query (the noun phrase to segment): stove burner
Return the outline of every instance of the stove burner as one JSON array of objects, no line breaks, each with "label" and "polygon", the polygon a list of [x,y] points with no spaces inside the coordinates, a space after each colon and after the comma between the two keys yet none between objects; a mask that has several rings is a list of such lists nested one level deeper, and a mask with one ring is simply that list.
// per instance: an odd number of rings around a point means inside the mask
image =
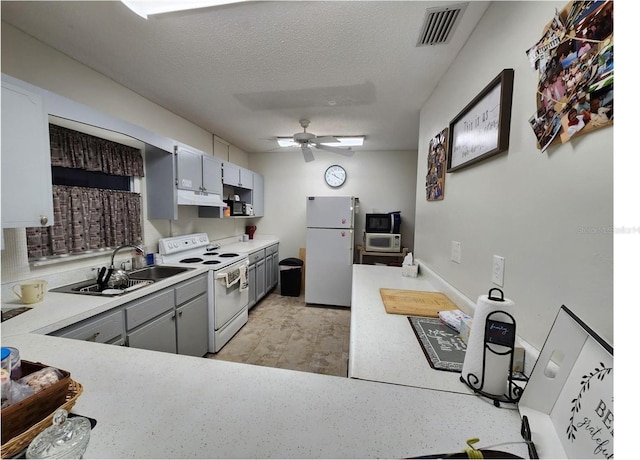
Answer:
[{"label": "stove burner", "polygon": [[218,264],[222,262],[218,260],[207,260],[209,261],[204,261],[203,264],[209,264],[213,265],[214,264]]},{"label": "stove burner", "polygon": [[207,256],[215,256],[219,254],[216,252],[206,252],[202,255]]},{"label": "stove burner", "polygon": [[240,254],[232,253],[222,253],[224,254],[220,254],[219,257],[228,258],[234,257],[238,257],[239,255]]},{"label": "stove burner", "polygon": [[191,258],[189,258],[183,259],[178,262],[182,263],[198,263],[203,261],[203,259],[195,257]]}]

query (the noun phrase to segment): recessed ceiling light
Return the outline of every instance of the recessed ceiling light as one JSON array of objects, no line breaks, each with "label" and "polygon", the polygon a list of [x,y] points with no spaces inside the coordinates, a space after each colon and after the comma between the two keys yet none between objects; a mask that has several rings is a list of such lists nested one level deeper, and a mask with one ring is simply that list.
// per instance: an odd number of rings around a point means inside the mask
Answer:
[{"label": "recessed ceiling light", "polygon": [[[327,143],[323,143],[322,145],[338,147],[353,146],[362,146],[364,141],[364,136],[333,136],[341,142]],[[294,141],[292,137],[278,137],[277,140],[279,147],[285,147],[298,146],[299,144]]]},{"label": "recessed ceiling light", "polygon": [[146,1],[137,1],[121,0],[129,9],[143,18],[147,19],[149,15],[159,14],[201,8],[248,1],[251,0],[182,0],[174,1],[170,0]]}]

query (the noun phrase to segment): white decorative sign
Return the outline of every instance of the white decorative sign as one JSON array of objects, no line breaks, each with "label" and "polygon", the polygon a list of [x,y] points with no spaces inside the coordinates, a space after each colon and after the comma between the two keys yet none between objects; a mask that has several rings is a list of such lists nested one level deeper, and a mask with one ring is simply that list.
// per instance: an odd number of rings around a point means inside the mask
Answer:
[{"label": "white decorative sign", "polygon": [[509,130],[514,74],[512,69],[505,69],[466,107],[451,122],[449,128],[449,145],[448,172],[467,166],[482,159],[508,149],[509,141]]},{"label": "white decorative sign", "polygon": [[600,458],[605,459],[613,457],[613,357],[604,351],[595,340],[587,340],[581,351],[550,415],[551,419],[557,428],[565,451],[573,458]]},{"label": "white decorative sign", "polygon": [[457,123],[457,128],[452,137],[452,158],[451,163],[452,167],[458,166],[498,147],[498,136],[500,100],[500,86],[496,86],[470,111],[465,114]]}]

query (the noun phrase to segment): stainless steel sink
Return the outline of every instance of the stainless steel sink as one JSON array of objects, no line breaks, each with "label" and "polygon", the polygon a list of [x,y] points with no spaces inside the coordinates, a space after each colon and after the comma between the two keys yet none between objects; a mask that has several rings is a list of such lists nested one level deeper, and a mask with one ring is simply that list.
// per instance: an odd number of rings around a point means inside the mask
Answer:
[{"label": "stainless steel sink", "polygon": [[123,289],[106,289],[106,286],[102,286],[95,280],[87,280],[59,287],[50,291],[54,292],[89,295],[112,296],[122,295],[148,285],[194,269],[196,268],[164,266],[153,266],[128,272],[129,280],[128,287]]},{"label": "stainless steel sink", "polygon": [[128,275],[131,280],[141,280],[139,279],[159,281],[194,269],[192,268],[165,266],[160,266],[156,265],[156,266],[147,267],[129,272]]},{"label": "stainless steel sink", "polygon": [[100,285],[94,280],[87,280],[59,287],[51,290],[53,292],[90,295],[109,296],[115,296],[125,294],[151,284],[153,284],[154,280],[135,280],[131,279],[128,284],[128,287],[123,289],[108,289]]}]

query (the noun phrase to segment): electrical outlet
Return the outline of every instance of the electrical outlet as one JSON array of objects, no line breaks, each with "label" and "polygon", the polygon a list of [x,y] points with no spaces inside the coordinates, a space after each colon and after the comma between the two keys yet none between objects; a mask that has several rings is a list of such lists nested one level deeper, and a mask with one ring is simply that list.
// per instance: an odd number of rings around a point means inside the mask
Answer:
[{"label": "electrical outlet", "polygon": [[456,241],[452,241],[451,246],[451,260],[456,263],[461,263],[461,243]]},{"label": "electrical outlet", "polygon": [[504,264],[505,260],[504,257],[494,255],[493,257],[492,278],[492,282],[498,286],[502,287],[504,283]]}]

